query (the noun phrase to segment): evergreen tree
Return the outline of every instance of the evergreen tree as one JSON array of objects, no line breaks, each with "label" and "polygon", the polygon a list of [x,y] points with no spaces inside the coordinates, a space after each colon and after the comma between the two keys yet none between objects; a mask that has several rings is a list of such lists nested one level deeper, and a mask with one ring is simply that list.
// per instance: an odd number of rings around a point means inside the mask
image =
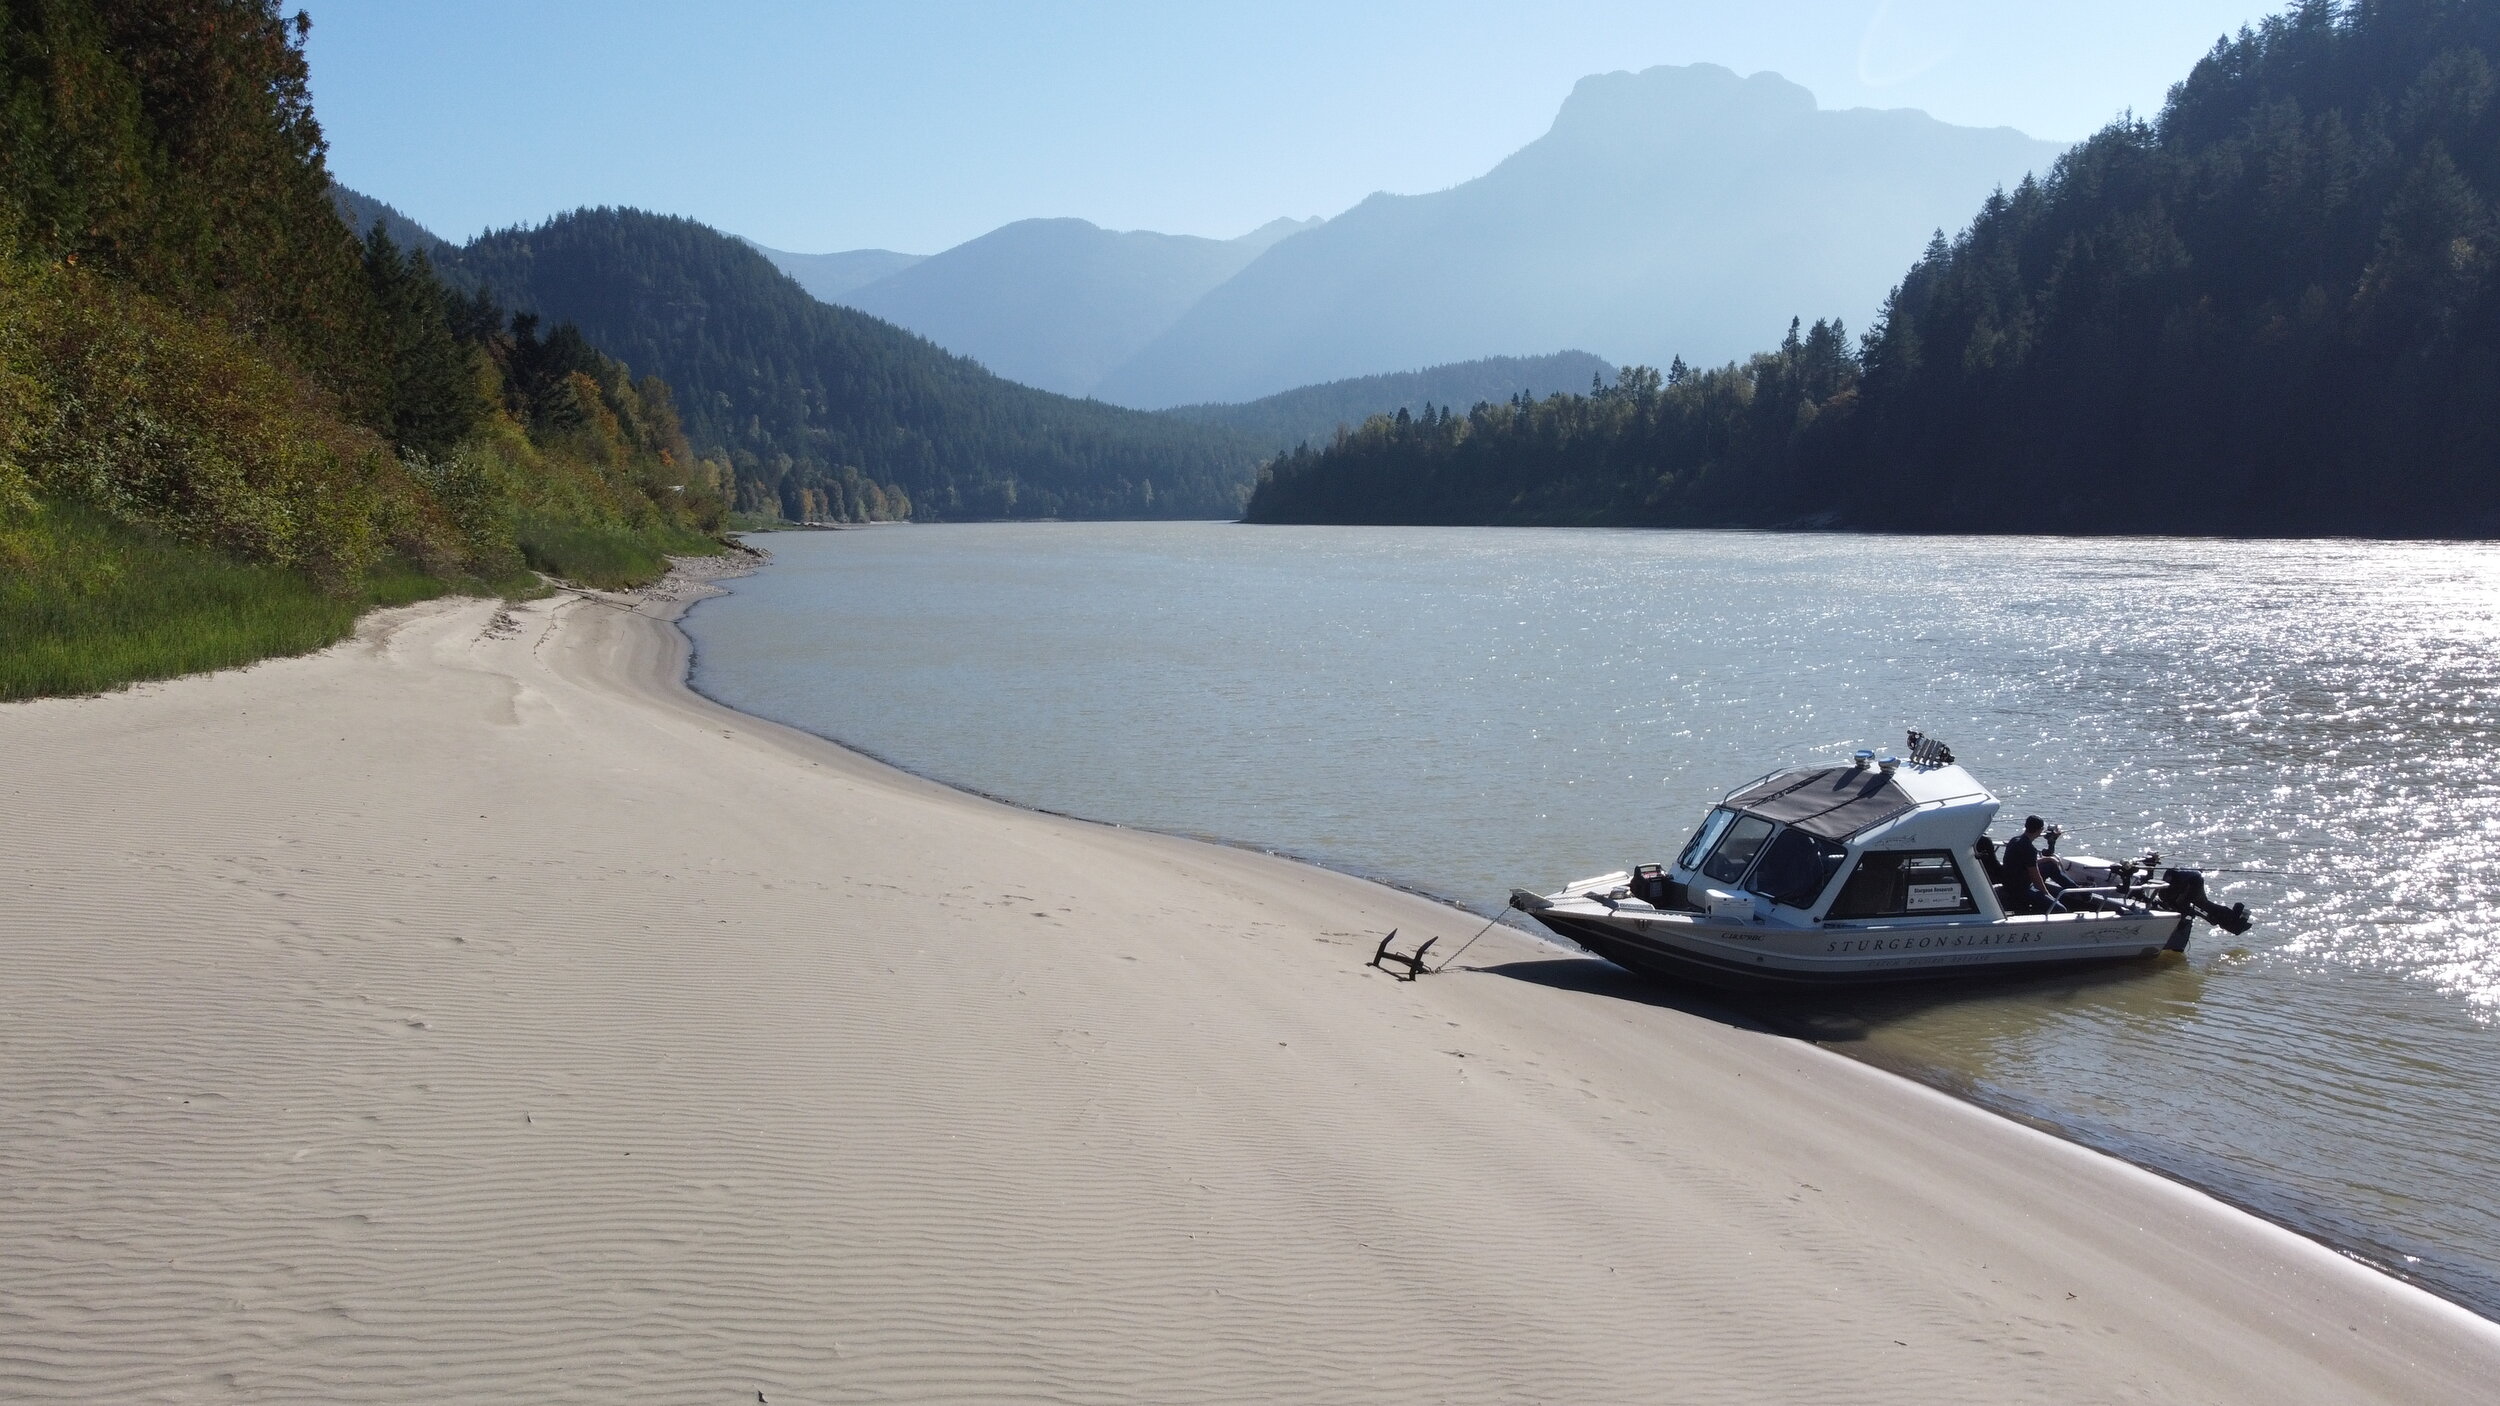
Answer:
[{"label": "evergreen tree", "polygon": [[455,337],[449,299],[422,251],[404,256],[378,221],[370,230],[364,243],[364,269],[382,328],[390,380],[386,403],[389,434],[401,451],[436,459],[447,457],[493,410],[480,396],[476,352]]}]

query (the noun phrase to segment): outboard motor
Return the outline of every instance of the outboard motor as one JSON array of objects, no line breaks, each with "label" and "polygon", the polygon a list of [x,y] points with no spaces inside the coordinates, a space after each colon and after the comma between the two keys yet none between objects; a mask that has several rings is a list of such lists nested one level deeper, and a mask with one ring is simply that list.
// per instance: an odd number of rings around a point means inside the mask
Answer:
[{"label": "outboard motor", "polygon": [[2202,871],[2174,867],[2163,870],[2162,904],[2174,911],[2202,918],[2221,930],[2234,935],[2244,934],[2252,924],[2244,902],[2226,909],[2208,900]]}]

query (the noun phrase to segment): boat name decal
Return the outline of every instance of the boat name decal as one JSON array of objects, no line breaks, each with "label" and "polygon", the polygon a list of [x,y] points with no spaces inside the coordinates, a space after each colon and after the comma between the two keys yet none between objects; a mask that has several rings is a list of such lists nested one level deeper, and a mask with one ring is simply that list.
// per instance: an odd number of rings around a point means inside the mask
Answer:
[{"label": "boat name decal", "polygon": [[2046,932],[2012,933],[1993,932],[1975,934],[1915,935],[1886,938],[1840,939],[1827,944],[1827,952],[1865,952],[2015,945],[2040,942],[2046,936]]}]

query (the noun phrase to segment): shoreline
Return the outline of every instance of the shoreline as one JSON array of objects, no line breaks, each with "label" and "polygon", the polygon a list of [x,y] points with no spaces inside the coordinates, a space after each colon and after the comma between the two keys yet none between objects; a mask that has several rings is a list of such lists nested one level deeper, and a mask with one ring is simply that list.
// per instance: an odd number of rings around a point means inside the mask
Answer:
[{"label": "shoreline", "polygon": [[[1745,1022],[1931,1090],[1984,1113],[2042,1133],[2074,1147],[2116,1160],[2280,1229],[2365,1268],[2498,1325],[2500,1318],[2358,1245],[2287,1222],[2219,1187],[2132,1154],[2123,1137],[2088,1137],[2082,1124],[2029,1111],[2011,1097],[1994,1097],[1947,1067],[1877,1051],[1862,1055],[1845,1048],[1857,1042],[1816,1037],[1805,1023],[1749,1004],[1731,1004],[1712,992],[1661,991],[1660,997],[1699,1019]],[[694,678],[700,653],[682,622],[701,603],[733,594],[723,587],[690,597],[668,621],[686,640],[685,690],[720,708],[777,727],[791,729],[874,764],[977,800],[1034,815],[1225,848],[1319,870],[1388,889],[1491,922],[1510,935],[1574,959],[1601,960],[1550,935],[1511,921],[1508,908],[1488,916],[1455,898],[1391,877],[1333,864],[1325,858],[1210,834],[1164,830],[1031,804],[895,760],[866,747],[789,722],[746,711],[704,690]],[[740,570],[707,576],[706,581],[739,579],[771,565],[770,551],[749,546],[757,557]]]},{"label": "shoreline", "polygon": [[708,700],[688,686],[687,582],[660,601],[437,602],[376,615],[348,645],[249,669],[0,711],[13,768],[0,870],[28,876],[0,929],[15,979],[0,1037],[0,1112],[20,1131],[0,1151],[0,1394],[52,1399],[244,1393],[343,1400],[969,1397],[1120,1400],[2079,1399],[2475,1400],[2500,1362],[2500,1326],[2202,1193],[1820,1047],[1690,1017],[1505,928],[1438,983],[1401,984],[1359,965],[1388,926],[1465,940],[1466,913],[1293,859],[1002,806]]},{"label": "shoreline", "polygon": [[[2114,1140],[2082,1137],[2078,1125],[2024,1110],[2011,1099],[1986,1097],[1984,1088],[1944,1077],[1950,1071],[1914,1060],[1856,1056],[1775,1015],[1726,1005],[1712,992],[1682,992],[1678,1008],[1698,1019],[1756,1023],[1760,1028],[1939,1094],[1982,1113],[2040,1133],[2085,1152],[2112,1159],[2296,1237],[2345,1260],[2500,1328],[2499,1319],[2362,1249],[2285,1222],[2189,1176],[2131,1156]],[[1423,900],[1475,918],[1489,917],[1455,898],[1389,877],[1335,865],[1323,858],[1214,835],[1165,830],[1041,807],[911,766],[851,742],[784,721],[747,712],[703,690],[694,679],[699,652],[682,622],[702,602],[733,594],[718,587],[692,597],[666,620],[686,641],[685,690],[725,710],[810,737],[876,765],[983,802],[1029,814],[1240,851],[1345,877]],[[1604,960],[1546,934],[1510,921],[1508,909],[1489,916],[1500,930],[1569,959]],[[755,574],[771,564],[771,552],[749,546],[755,558],[742,569],[705,578],[725,581]],[[1632,528],[1601,525],[1600,530],[1697,530]]]},{"label": "shoreline", "polygon": [[[1676,1008],[1696,1018],[1736,1025],[1743,1022],[1936,1093],[1978,1112],[2048,1136],[2067,1146],[2116,1161],[2283,1232],[2500,1329],[2500,1319],[2361,1249],[2283,1221],[2193,1178],[2132,1156],[2113,1139],[2086,1139],[2077,1125],[2023,1110],[2010,1099],[1986,1097],[1982,1087],[1946,1078],[1946,1069],[1914,1060],[1856,1056],[1770,1013],[1725,1005],[1713,992],[1677,992]],[[733,592],[720,586],[691,597],[665,620],[685,641],[684,690],[724,710],[813,738],[869,763],[983,802],[1028,814],[1239,851],[1385,888],[1476,918],[1488,918],[1458,899],[1392,878],[1335,865],[1323,858],[1214,835],[1166,830],[1042,807],[914,767],[843,739],[741,709],[700,688],[695,678],[699,652],[683,621],[705,600],[724,599]],[[1490,915],[1490,923],[1507,934],[1569,959],[1603,961],[1590,953],[1510,920],[1509,909]],[[742,569],[706,576],[706,582],[732,580],[755,574],[771,564],[770,551],[746,545],[753,557]],[[1758,531],[1849,531],[1849,529],[1765,527]],[[1609,526],[1600,530],[1691,530]]]}]

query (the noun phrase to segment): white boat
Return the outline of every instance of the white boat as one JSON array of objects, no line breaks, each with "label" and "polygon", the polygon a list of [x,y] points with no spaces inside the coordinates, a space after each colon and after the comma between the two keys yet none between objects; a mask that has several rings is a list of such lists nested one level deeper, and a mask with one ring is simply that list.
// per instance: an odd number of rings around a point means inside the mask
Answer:
[{"label": "white boat", "polygon": [[1907,760],[1862,750],[1846,762],[1773,773],[1726,795],[1671,865],[1648,864],[1575,882],[1549,895],[1515,890],[1511,903],[1560,936],[1628,969],[1720,987],[1784,989],[2006,974],[2183,952],[2198,916],[2234,933],[2248,928],[2245,906],[2224,909],[2207,900],[2201,871],[2161,867],[2158,855],[2116,862],[2077,856],[2053,856],[2064,885],[2046,913],[2009,912],[1997,888],[1995,847],[1984,838],[2000,804],[1939,742],[1912,732]]}]

